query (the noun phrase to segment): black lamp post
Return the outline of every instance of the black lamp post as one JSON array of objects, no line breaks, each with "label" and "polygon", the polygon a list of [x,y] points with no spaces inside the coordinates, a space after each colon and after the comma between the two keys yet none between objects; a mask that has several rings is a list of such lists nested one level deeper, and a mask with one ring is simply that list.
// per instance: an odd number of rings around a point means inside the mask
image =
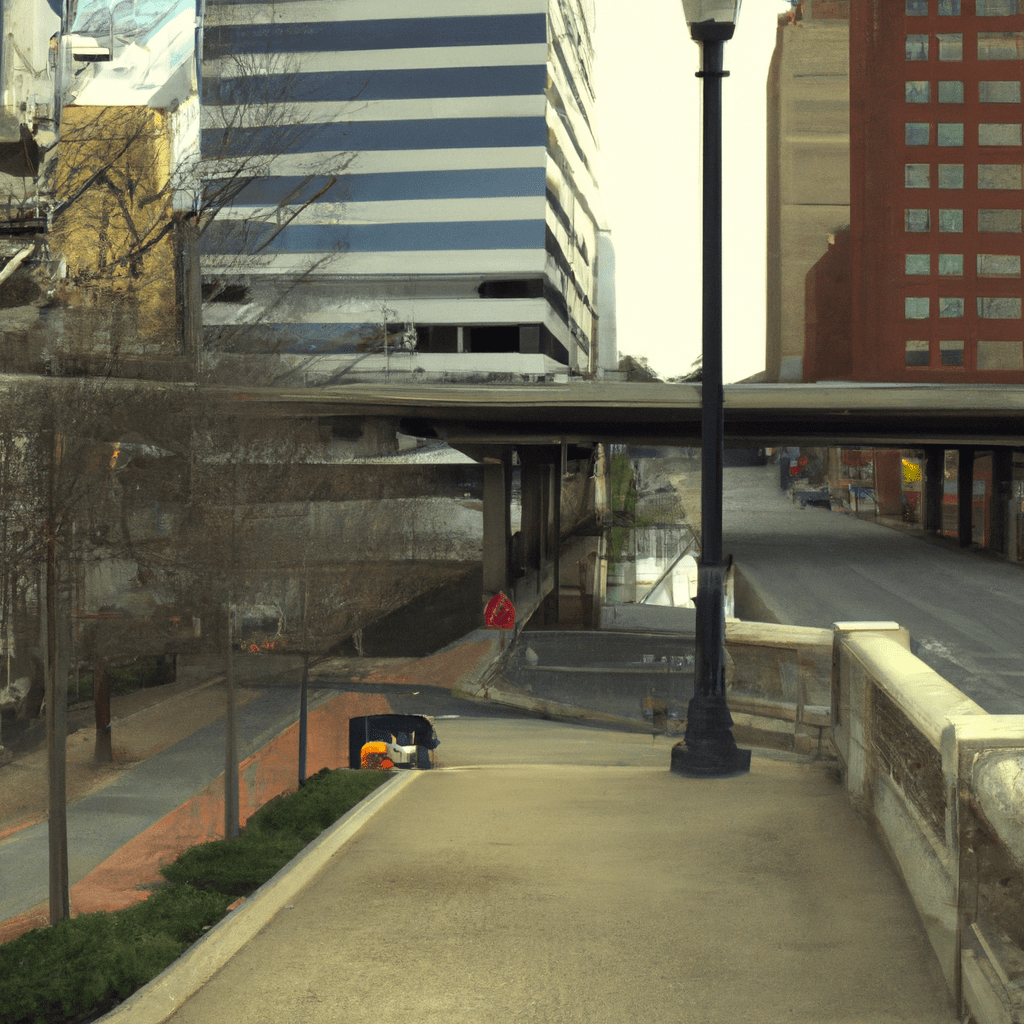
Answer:
[{"label": "black lamp post", "polygon": [[701,778],[727,777],[749,772],[751,751],[738,749],[732,734],[733,722],[725,698],[724,645],[725,631],[724,600],[725,564],[722,551],[722,479],[724,444],[722,369],[722,192],[721,79],[729,73],[723,70],[724,42],[732,37],[741,0],[681,0],[692,39],[701,47],[702,61],[697,76],[703,79],[703,196],[702,251],[703,278],[702,321],[702,368],[701,557],[698,574],[694,697],[689,702],[684,742],[672,746],[671,770],[682,775]]}]

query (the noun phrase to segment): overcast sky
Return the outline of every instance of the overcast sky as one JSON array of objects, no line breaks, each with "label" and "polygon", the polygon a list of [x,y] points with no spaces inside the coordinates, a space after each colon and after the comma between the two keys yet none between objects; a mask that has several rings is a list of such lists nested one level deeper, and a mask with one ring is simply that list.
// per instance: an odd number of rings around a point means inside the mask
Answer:
[{"label": "overcast sky", "polygon": [[[663,377],[686,372],[700,353],[700,82],[694,75],[699,65],[699,47],[689,39],[680,0],[597,0],[597,110],[601,149],[600,180],[602,201],[615,243],[619,354],[643,355]],[[723,81],[724,129],[724,380],[737,381],[765,368],[765,124],[767,71],[775,41],[778,14],[790,8],[786,0],[744,0],[734,38],[725,45],[725,67],[731,75]]]}]

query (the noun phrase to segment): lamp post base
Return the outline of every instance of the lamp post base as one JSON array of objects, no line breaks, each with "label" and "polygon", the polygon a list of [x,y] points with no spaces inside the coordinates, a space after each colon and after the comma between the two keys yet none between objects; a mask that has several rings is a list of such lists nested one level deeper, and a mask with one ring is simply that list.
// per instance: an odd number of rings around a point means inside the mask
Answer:
[{"label": "lamp post base", "polygon": [[671,752],[671,771],[691,778],[726,778],[748,773],[750,769],[751,751],[737,748],[731,729],[733,723],[724,697],[698,694],[690,700],[684,741],[673,746]]}]

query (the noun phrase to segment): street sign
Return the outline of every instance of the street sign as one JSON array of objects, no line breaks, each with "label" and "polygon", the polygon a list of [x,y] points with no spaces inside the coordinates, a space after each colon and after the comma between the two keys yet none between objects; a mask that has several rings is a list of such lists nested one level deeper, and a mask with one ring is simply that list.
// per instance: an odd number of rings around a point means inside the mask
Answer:
[{"label": "street sign", "polygon": [[515,609],[511,600],[504,593],[499,592],[490,599],[485,609],[485,624],[489,627],[507,630],[514,629],[515,621]]}]

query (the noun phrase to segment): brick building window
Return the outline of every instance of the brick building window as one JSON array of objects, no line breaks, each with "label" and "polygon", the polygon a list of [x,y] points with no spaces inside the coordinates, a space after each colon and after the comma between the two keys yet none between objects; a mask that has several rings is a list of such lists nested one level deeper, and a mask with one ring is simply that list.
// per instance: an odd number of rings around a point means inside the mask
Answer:
[{"label": "brick building window", "polygon": [[909,146],[921,146],[929,144],[930,136],[930,124],[927,122],[907,122],[905,125],[905,144]]},{"label": "brick building window", "polygon": [[958,209],[940,209],[938,215],[939,233],[962,233],[963,229],[963,211]]},{"label": "brick building window", "polygon": [[964,169],[963,164],[938,164],[938,187],[941,189],[959,189],[963,187],[964,177]]},{"label": "brick building window", "polygon": [[939,61],[958,61],[962,60],[962,42],[963,38],[961,33],[953,34],[938,34],[937,38],[939,47]]},{"label": "brick building window", "polygon": [[905,257],[905,273],[908,275],[930,275],[930,255],[926,254],[907,254]]},{"label": "brick building window", "polygon": [[939,305],[939,318],[962,318],[964,310],[964,299],[961,297],[940,297],[938,301]]},{"label": "brick building window", "polygon": [[980,318],[989,319],[1021,319],[1021,297],[979,297],[977,299],[977,313]]},{"label": "brick building window", "polygon": [[926,233],[930,231],[930,211],[926,209],[905,209],[905,229],[908,232],[921,233]]},{"label": "brick building window", "polygon": [[978,169],[978,189],[1022,190],[1022,164],[979,164]]},{"label": "brick building window", "polygon": [[963,367],[964,343],[962,340],[940,340],[940,363],[944,366],[952,366]]},{"label": "brick building window", "polygon": [[993,370],[1017,370],[1024,369],[1024,346],[1021,341],[991,341],[979,340],[977,348],[977,368]]},{"label": "brick building window", "polygon": [[1017,81],[985,81],[979,83],[979,102],[984,103],[1019,103],[1021,99],[1021,83]]},{"label": "brick building window", "polygon": [[952,80],[940,81],[938,85],[938,96],[939,102],[946,103],[962,103],[964,100],[964,89],[962,81]]},{"label": "brick building window", "polygon": [[940,276],[963,276],[963,254],[940,254],[938,260],[938,267]]},{"label": "brick building window", "polygon": [[927,81],[907,81],[905,84],[905,96],[906,102],[913,103],[928,103],[930,100],[930,83]]},{"label": "brick building window", "polygon": [[906,16],[927,16],[928,12],[928,0],[906,0],[905,9]]},{"label": "brick building window", "polygon": [[941,16],[960,16],[960,0],[938,0],[938,14]]},{"label": "brick building window", "polygon": [[905,164],[905,187],[910,188],[930,188],[930,165],[926,163],[924,164]]},{"label": "brick building window", "polygon": [[925,366],[929,365],[929,342],[926,340],[908,340],[905,344],[905,366]]},{"label": "brick building window", "polygon": [[906,35],[906,59],[909,61],[924,60],[928,60],[928,49],[929,39],[928,35],[918,35]]},{"label": "brick building window", "polygon": [[963,123],[940,123],[937,127],[937,142],[940,147],[958,147],[963,145],[964,133],[964,128]]},{"label": "brick building window", "polygon": [[977,277],[992,278],[1019,278],[1021,274],[1021,256],[1015,255],[977,254]]},{"label": "brick building window", "polygon": [[990,16],[995,17],[1011,16],[1018,13],[1018,0],[976,0],[976,15],[980,17]]},{"label": "brick building window", "polygon": [[927,319],[930,314],[930,301],[928,297],[905,297],[905,319]]},{"label": "brick building window", "polygon": [[978,125],[978,137],[979,145],[990,146],[1020,147],[1022,138],[1022,127],[1020,123],[1012,124],[1000,124],[984,123]]},{"label": "brick building window", "polygon": [[982,209],[978,210],[978,232],[1011,233],[1016,234],[1021,233],[1022,213],[1020,209],[1001,210]]},{"label": "brick building window", "polygon": [[[1019,60],[1024,59],[1024,32],[1004,32],[1002,33],[979,33],[977,43],[979,60]],[[926,52],[923,59],[927,59],[927,41]]]}]

